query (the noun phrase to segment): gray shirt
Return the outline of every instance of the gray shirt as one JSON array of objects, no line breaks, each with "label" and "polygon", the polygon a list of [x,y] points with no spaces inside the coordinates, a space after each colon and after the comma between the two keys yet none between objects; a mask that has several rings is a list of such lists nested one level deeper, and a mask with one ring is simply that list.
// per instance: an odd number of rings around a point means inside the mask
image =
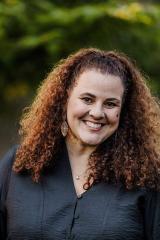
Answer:
[{"label": "gray shirt", "polygon": [[39,183],[34,183],[31,179],[30,175],[26,173],[20,174],[15,174],[11,169],[15,157],[16,147],[13,147],[0,162],[0,195],[1,199],[0,208],[0,240],[62,240],[66,239],[81,240],[160,240],[160,193],[155,192],[148,189],[140,189],[128,190],[121,184],[114,185],[102,182],[95,184],[88,190],[78,197],[74,187],[71,170],[66,147],[64,145],[58,159],[50,166],[49,170],[45,170]]}]

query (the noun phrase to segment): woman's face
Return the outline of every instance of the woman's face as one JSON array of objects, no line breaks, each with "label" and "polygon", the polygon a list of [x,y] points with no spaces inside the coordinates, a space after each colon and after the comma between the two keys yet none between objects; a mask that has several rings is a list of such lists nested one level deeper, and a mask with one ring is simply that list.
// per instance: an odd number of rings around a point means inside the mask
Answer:
[{"label": "woman's face", "polygon": [[67,137],[71,137],[77,140],[80,144],[90,146],[94,146],[98,145],[103,142],[115,132],[118,127],[119,123],[120,114],[122,105],[122,100],[124,89],[122,81],[119,77],[106,73],[105,74],[95,69],[88,69],[83,72],[76,80],[76,84],[70,91],[67,106],[67,120],[69,127],[69,133]]}]

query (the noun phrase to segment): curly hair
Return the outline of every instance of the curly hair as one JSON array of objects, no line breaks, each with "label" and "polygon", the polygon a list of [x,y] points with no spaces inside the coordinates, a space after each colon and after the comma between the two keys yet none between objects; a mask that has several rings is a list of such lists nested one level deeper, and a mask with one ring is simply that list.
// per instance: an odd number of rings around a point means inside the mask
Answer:
[{"label": "curly hair", "polygon": [[21,137],[20,145],[17,151],[16,158],[13,166],[13,170],[18,173],[28,170],[34,182],[38,182],[44,169],[53,165],[54,161],[60,153],[60,149],[63,139],[61,131],[61,127],[66,109],[66,104],[68,97],[68,90],[73,88],[77,78],[82,72],[88,69],[95,69],[99,70],[103,73],[108,73],[120,77],[124,86],[124,92],[122,109],[118,128],[115,133],[99,146],[90,156],[88,161],[90,174],[86,182],[83,187],[87,189],[91,186],[91,182],[96,183],[102,181],[116,183],[122,181],[128,190],[134,187],[148,187],[156,189],[160,186],[160,114],[159,102],[156,98],[152,96],[144,78],[136,66],[125,54],[114,51],[105,51],[93,48],[81,49],[67,58],[60,61],[48,75],[39,88],[34,101],[31,106],[25,109],[20,122],[21,127],[19,132]]}]

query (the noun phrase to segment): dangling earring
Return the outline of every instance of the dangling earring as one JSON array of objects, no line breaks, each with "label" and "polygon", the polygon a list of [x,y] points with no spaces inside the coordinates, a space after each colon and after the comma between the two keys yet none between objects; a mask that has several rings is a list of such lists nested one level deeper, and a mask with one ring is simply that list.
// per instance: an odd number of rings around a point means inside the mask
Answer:
[{"label": "dangling earring", "polygon": [[62,125],[61,126],[61,132],[63,136],[63,137],[67,137],[66,136],[68,132],[68,125],[66,121],[63,121]]}]

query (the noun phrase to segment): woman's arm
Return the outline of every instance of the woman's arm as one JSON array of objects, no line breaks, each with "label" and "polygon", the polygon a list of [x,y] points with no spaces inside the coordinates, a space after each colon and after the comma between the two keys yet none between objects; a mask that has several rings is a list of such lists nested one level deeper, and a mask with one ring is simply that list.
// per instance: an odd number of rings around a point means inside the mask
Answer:
[{"label": "woman's arm", "polygon": [[145,226],[146,240],[160,240],[160,192],[152,191],[148,191],[147,197],[145,205]]},{"label": "woman's arm", "polygon": [[6,235],[6,227],[7,223],[6,214],[5,202],[7,194],[8,187],[11,170],[17,147],[18,146],[15,146],[11,148],[0,161],[0,239],[2,240],[6,240],[7,236]]}]

